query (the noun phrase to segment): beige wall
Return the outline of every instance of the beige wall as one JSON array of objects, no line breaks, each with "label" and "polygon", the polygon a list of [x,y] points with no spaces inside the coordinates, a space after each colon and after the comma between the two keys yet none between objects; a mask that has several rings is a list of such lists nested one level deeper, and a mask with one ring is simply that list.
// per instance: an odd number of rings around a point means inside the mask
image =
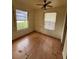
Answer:
[{"label": "beige wall", "polygon": [[[34,18],[33,13],[34,15],[33,9],[31,9],[24,7],[24,5],[19,6],[21,5],[15,5],[14,3],[13,8],[14,10],[12,22],[12,32],[13,40],[28,33],[32,32],[34,29],[34,24],[33,26],[34,22]],[[28,19],[29,23],[29,28],[27,29],[22,30],[18,31],[16,29],[16,13],[15,15],[16,11],[15,13],[16,9],[25,10],[27,10],[29,13],[28,17],[29,15]]]},{"label": "beige wall", "polygon": [[13,32],[12,31],[13,35],[12,34],[13,38],[14,39],[15,39],[26,34],[31,32],[35,30],[46,34],[57,38],[62,39],[63,32],[65,20],[65,14],[66,16],[65,12],[66,14],[66,8],[65,7],[61,7],[55,8],[48,10],[48,12],[56,12],[57,13],[56,26],[54,31],[49,31],[44,29],[43,24],[44,26],[44,16],[43,18],[44,14],[42,10],[35,10],[25,6],[26,5],[21,4],[17,3],[19,4],[14,3],[16,4],[13,3],[13,7],[14,11],[14,13],[16,9],[25,10],[27,10],[29,13],[29,20],[28,18],[29,22],[29,27],[30,28],[19,31],[16,30],[16,17],[15,12],[13,16],[12,22]]},{"label": "beige wall", "polygon": [[44,27],[44,18],[43,15],[44,17],[44,12],[41,10],[36,10],[35,13],[35,30],[43,33],[57,38],[62,39],[62,37],[64,26],[65,21],[66,9],[65,7],[57,7],[59,8],[55,8],[47,11],[48,12],[56,12],[57,13],[56,24],[55,30],[51,31],[45,30]]}]

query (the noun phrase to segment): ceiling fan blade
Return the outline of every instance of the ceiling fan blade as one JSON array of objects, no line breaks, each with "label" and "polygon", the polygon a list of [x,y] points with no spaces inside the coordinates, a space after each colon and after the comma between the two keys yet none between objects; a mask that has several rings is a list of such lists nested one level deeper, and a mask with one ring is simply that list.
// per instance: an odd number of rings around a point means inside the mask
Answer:
[{"label": "ceiling fan blade", "polygon": [[48,5],[46,6],[48,7],[52,7],[54,6]]},{"label": "ceiling fan blade", "polygon": [[41,7],[42,10],[44,7]]},{"label": "ceiling fan blade", "polygon": [[45,4],[37,4],[35,5],[43,6]]},{"label": "ceiling fan blade", "polygon": [[40,8],[46,10],[48,8],[45,7]]},{"label": "ceiling fan blade", "polygon": [[47,5],[53,2],[49,1],[45,4]]}]

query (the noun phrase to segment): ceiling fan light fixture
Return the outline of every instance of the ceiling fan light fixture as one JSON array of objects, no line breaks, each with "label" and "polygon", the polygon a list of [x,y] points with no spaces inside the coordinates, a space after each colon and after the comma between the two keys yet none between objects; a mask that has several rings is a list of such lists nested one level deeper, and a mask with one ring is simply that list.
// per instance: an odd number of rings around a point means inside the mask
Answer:
[{"label": "ceiling fan light fixture", "polygon": [[52,8],[52,6],[48,4],[52,3],[52,2],[47,0],[43,0],[44,4],[36,4],[43,7],[41,9],[45,10],[49,7]]}]

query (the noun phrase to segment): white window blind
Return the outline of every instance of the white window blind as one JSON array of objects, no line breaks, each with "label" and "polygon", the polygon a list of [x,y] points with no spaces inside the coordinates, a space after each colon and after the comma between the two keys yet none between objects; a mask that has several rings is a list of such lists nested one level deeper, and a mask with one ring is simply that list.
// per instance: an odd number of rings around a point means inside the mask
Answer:
[{"label": "white window blind", "polygon": [[16,13],[16,20],[17,26],[17,30],[25,29],[28,28],[28,12],[26,11],[18,10],[17,8]]},{"label": "white window blind", "polygon": [[44,28],[48,30],[55,30],[56,17],[56,13],[45,13],[45,21]]}]

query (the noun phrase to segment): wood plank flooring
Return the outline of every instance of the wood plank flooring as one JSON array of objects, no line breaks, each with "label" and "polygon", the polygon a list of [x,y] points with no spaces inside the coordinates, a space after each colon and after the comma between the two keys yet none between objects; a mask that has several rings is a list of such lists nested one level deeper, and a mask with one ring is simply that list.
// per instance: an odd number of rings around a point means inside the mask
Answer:
[{"label": "wood plank flooring", "polygon": [[12,59],[63,59],[61,49],[61,42],[59,40],[52,38],[49,37],[39,33],[34,32],[36,33],[33,33],[16,41],[14,42],[13,42],[12,46],[13,44],[12,49],[12,54],[13,52],[12,56]]}]

